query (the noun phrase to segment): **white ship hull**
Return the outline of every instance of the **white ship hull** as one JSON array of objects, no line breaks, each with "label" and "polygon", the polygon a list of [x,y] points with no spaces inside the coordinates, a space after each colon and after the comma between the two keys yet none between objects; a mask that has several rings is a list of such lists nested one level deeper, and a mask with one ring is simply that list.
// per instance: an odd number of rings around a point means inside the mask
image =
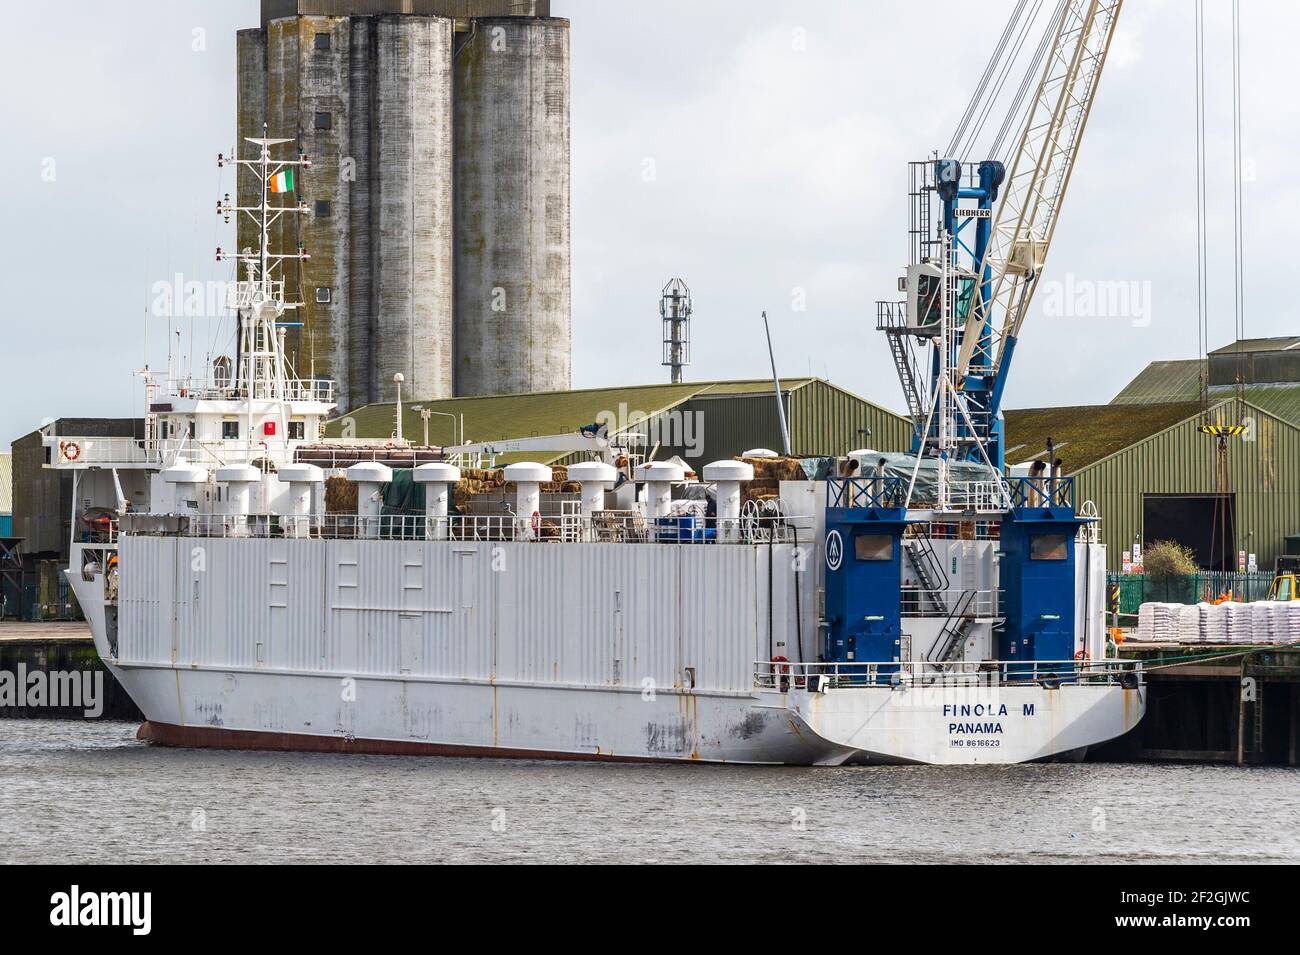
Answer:
[{"label": "white ship hull", "polygon": [[[901,689],[883,685],[808,691],[800,678],[756,687],[754,660],[779,655],[800,660],[799,641],[815,647],[815,601],[808,575],[792,573],[794,545],[637,545],[125,537],[120,540],[120,600],[106,615],[102,575],[69,574],[91,625],[100,654],[149,720],[141,735],[164,744],[353,752],[804,765],[865,761],[958,764],[1018,762],[1069,754],[1126,732],[1141,718],[1143,690],[1100,685]],[[944,706],[1005,703],[1008,713],[995,720],[946,718]],[[117,613],[116,655],[110,639],[112,611]]]}]

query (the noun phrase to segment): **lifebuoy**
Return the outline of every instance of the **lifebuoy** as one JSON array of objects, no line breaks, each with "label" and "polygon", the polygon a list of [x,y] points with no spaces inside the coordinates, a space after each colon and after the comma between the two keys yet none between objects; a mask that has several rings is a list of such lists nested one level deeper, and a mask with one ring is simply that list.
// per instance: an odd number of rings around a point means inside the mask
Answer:
[{"label": "lifebuoy", "polygon": [[1085,662],[1090,660],[1090,652],[1086,649],[1081,649],[1076,652],[1074,659],[1077,661],[1083,661]]},{"label": "lifebuoy", "polygon": [[539,511],[534,511],[530,522],[533,535],[536,536],[540,534],[541,526],[541,516]]},{"label": "lifebuoy", "polygon": [[771,658],[770,664],[772,676],[779,682],[782,693],[789,689],[790,667],[788,659],[780,654]]},{"label": "lifebuoy", "polygon": [[64,459],[70,462],[75,461],[80,457],[81,450],[77,442],[74,441],[60,442],[60,449]]}]

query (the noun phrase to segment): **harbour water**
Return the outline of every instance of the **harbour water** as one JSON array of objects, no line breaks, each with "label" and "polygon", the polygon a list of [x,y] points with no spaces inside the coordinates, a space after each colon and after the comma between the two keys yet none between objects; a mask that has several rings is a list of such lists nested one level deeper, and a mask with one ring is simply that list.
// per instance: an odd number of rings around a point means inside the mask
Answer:
[{"label": "harbour water", "polygon": [[106,721],[0,720],[0,860],[21,863],[248,862],[601,862],[1018,863],[1025,862],[1300,863],[1300,771],[1288,768],[1122,764],[1040,764],[992,767],[766,768],[597,764],[465,759],[438,759],[164,749],[135,741],[136,724]]}]

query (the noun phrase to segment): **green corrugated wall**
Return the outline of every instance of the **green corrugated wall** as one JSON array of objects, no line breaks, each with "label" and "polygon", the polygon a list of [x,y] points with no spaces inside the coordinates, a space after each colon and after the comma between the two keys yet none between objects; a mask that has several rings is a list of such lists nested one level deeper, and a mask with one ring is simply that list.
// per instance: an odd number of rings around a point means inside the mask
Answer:
[{"label": "green corrugated wall", "polygon": [[[1144,493],[1216,493],[1216,439],[1198,432],[1199,420],[1193,417],[1075,473],[1078,505],[1089,499],[1097,505],[1102,521],[1102,541],[1107,545],[1108,570],[1119,571],[1122,551],[1141,535]],[[1229,438],[1229,471],[1232,491],[1236,494],[1236,547],[1255,553],[1262,569],[1269,569],[1283,548],[1285,535],[1300,533],[1300,429],[1250,405],[1251,427],[1246,438]]]},{"label": "green corrugated wall", "polygon": [[[902,451],[910,449],[911,425],[909,420],[892,411],[873,404],[820,380],[814,380],[793,393],[790,420],[792,451],[807,455],[837,455],[865,447],[880,451]],[[870,429],[870,436],[864,436],[860,431],[865,428]]]},{"label": "green corrugated wall", "polygon": [[[866,446],[881,450],[905,450],[910,442],[910,423],[896,414],[824,382],[815,380],[785,392],[792,453],[805,456],[838,455]],[[774,392],[753,394],[697,395],[671,410],[682,417],[670,426],[660,425],[660,434],[683,434],[695,438],[696,453],[687,453],[680,440],[665,443],[658,456],[662,459],[676,453],[696,467],[758,447],[781,451],[781,437]],[[870,438],[860,434],[862,428],[870,428]]]}]

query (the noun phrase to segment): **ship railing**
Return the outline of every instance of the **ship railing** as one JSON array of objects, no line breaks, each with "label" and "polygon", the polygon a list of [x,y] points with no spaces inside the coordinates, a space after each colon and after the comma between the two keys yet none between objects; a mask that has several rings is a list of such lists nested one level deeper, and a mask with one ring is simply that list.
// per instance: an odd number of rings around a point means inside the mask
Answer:
[{"label": "ship railing", "polygon": [[[963,615],[972,619],[1000,618],[1001,590],[966,590],[959,588],[927,590],[917,585],[901,587],[901,611],[904,616],[915,617],[948,617],[952,608],[956,607],[971,594],[970,602]],[[943,609],[936,609],[936,601]]]},{"label": "ship railing", "polygon": [[1006,510],[1011,500],[1009,488],[1002,481],[988,481],[952,482],[948,485],[949,503],[954,508],[973,511],[977,513],[999,513]]},{"label": "ship railing", "polygon": [[385,514],[373,516],[334,513],[295,515],[261,513],[237,515],[231,514],[131,515],[122,532],[142,535],[241,538],[298,538],[476,542],[480,541],[549,542],[717,544],[798,543],[798,532],[787,517],[754,517],[728,521],[692,517],[648,518],[631,511],[601,511],[588,518],[570,512],[524,518],[513,515],[456,515],[433,517],[417,514]]},{"label": "ship railing", "polygon": [[43,443],[47,451],[47,462],[51,467],[74,468],[105,466],[135,466],[162,465],[165,451],[161,444],[149,445],[144,441],[129,437],[106,437],[61,435],[44,437]]},{"label": "ship railing", "polygon": [[341,471],[357,463],[374,461],[396,468],[414,468],[424,464],[436,462],[455,463],[454,457],[445,457],[440,447],[406,446],[357,441],[348,444],[341,439],[330,438],[324,443],[297,446],[294,450],[294,458],[297,462],[314,464],[328,471]]},{"label": "ship railing", "polygon": [[938,540],[997,540],[1000,536],[1000,521],[985,519],[971,520],[937,520],[910,524],[909,529],[915,536]]},{"label": "ship railing", "polygon": [[1135,688],[1144,681],[1142,661],[1117,659],[1049,661],[955,661],[938,664],[916,661],[886,662],[790,662],[778,659],[755,661],[753,668],[754,686],[760,689],[779,689],[782,693],[792,688],[811,690],[893,687],[899,689],[918,687],[970,687],[1037,686],[1057,688],[1063,685],[1111,685]]},{"label": "ship railing", "polygon": [[907,482],[900,476],[873,476],[865,477],[832,478],[827,481],[827,506],[835,508],[901,508],[906,506],[907,492]]},{"label": "ship railing", "polygon": [[163,399],[167,396],[199,400],[239,401],[247,399],[262,400],[311,401],[333,403],[335,384],[331,379],[290,379],[282,383],[271,380],[260,379],[254,380],[251,391],[247,382],[228,379],[185,379],[169,379],[162,383]]},{"label": "ship railing", "polygon": [[1044,477],[1013,477],[1007,479],[1012,507],[1038,507],[1067,508],[1073,511],[1075,506],[1074,479],[1068,476]]}]

